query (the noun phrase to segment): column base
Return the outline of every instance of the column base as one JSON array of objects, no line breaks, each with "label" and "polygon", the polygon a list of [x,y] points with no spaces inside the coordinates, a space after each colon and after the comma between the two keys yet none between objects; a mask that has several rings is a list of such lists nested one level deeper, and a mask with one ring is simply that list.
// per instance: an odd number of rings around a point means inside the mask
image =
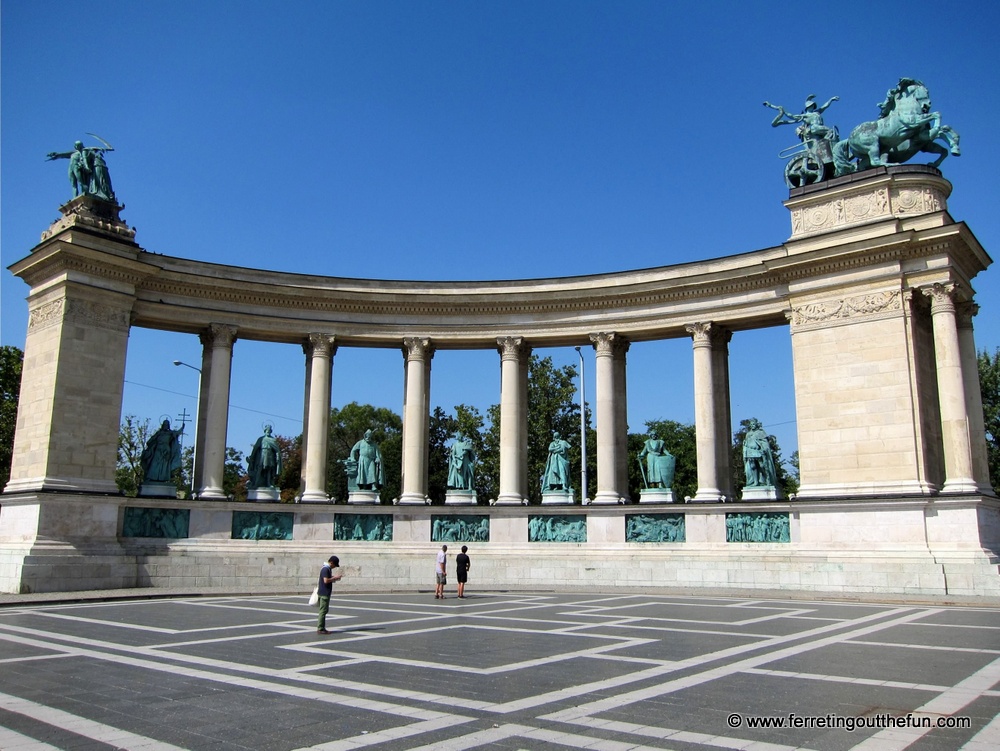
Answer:
[{"label": "column base", "polygon": [[668,488],[647,488],[640,491],[640,504],[648,504],[675,503],[675,498],[672,489]]},{"label": "column base", "polygon": [[318,491],[307,491],[302,494],[299,500],[300,503],[330,503],[330,498],[326,494]]},{"label": "column base", "polygon": [[616,505],[626,503],[625,499],[620,496],[616,493],[612,491],[599,491],[596,495],[590,502],[593,505]]},{"label": "column base", "polygon": [[228,497],[224,490],[220,487],[205,487],[198,491],[197,496],[198,500],[228,500]]},{"label": "column base", "polygon": [[511,506],[515,505],[519,506],[527,504],[527,499],[515,494],[501,494],[496,500],[493,505],[502,506]]},{"label": "column base", "polygon": [[430,505],[430,500],[421,494],[417,493],[403,493],[397,501],[397,505]]},{"label": "column base", "polygon": [[717,489],[709,489],[705,490],[699,489],[694,497],[688,501],[692,503],[721,503],[726,501],[726,497]]},{"label": "column base", "polygon": [[962,493],[979,493],[980,489],[976,481],[971,478],[961,478],[953,480],[946,480],[940,492],[943,494]]},{"label": "column base", "polygon": [[477,505],[477,493],[473,490],[461,490],[451,489],[446,492],[445,501],[445,505]]},{"label": "column base", "polygon": [[377,505],[381,503],[380,494],[375,490],[355,490],[349,492],[348,499],[348,504],[361,505]]}]

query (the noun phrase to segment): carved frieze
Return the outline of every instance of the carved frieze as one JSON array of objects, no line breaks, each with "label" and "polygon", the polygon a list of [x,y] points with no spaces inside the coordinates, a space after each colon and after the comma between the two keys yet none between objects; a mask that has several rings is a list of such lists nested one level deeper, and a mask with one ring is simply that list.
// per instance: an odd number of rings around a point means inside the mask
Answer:
[{"label": "carved frieze", "polygon": [[63,298],[51,301],[29,311],[28,333],[62,322],[66,322],[119,331],[128,331],[130,326],[130,311],[93,301],[68,299]]},{"label": "carved frieze", "polygon": [[789,317],[792,326],[797,328],[818,327],[860,319],[883,317],[901,312],[903,308],[902,291],[894,290],[873,293],[845,298],[813,302],[793,308]]}]

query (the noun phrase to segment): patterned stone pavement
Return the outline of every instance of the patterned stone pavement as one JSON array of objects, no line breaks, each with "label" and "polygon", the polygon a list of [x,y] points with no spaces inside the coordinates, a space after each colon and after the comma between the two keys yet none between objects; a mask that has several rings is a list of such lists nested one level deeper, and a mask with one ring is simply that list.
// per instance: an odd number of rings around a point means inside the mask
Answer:
[{"label": "patterned stone pavement", "polygon": [[316,635],[315,614],[302,596],[219,596],[62,603],[19,603],[0,607],[0,750],[34,749],[192,751],[274,750],[377,751],[482,749],[500,751],[693,749],[944,750],[995,751],[1000,743],[1000,608],[639,594],[475,593],[466,599],[434,600],[432,594],[340,594],[334,596],[327,636]]}]

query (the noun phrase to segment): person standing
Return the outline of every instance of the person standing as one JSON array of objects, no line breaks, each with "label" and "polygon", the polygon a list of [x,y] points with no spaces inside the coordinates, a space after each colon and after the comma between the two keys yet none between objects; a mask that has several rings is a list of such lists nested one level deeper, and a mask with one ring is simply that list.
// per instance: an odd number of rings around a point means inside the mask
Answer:
[{"label": "person standing", "polygon": [[333,570],[339,567],[339,558],[333,554],[321,569],[317,589],[319,597],[319,608],[317,628],[317,634],[326,635],[332,633],[326,629],[326,617],[328,613],[333,582],[341,580],[341,575]]},{"label": "person standing", "polygon": [[441,551],[437,552],[436,565],[436,580],[435,599],[445,599],[444,594],[444,587],[447,583],[446,576],[446,559],[447,545],[442,545]]},{"label": "person standing", "polygon": [[471,566],[471,562],[470,558],[467,554],[468,547],[464,545],[461,548],[461,553],[456,558],[456,569],[458,598],[464,599],[464,590],[468,576],[468,572]]}]

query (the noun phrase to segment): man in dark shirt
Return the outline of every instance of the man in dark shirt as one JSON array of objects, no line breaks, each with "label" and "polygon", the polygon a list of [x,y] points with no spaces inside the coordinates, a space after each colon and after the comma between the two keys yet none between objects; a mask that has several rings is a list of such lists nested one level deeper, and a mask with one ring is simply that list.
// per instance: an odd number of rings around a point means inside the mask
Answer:
[{"label": "man in dark shirt", "polygon": [[326,564],[321,568],[317,590],[319,597],[319,607],[317,633],[324,635],[332,633],[326,629],[326,617],[328,612],[333,582],[340,580],[341,576],[339,572],[335,574],[334,569],[339,567],[339,558],[334,555],[329,558]]},{"label": "man in dark shirt", "polygon": [[471,562],[467,553],[468,547],[463,545],[461,549],[461,553],[456,557],[456,569],[458,585],[458,597],[464,599],[464,588],[467,581],[468,571],[471,566]]}]

